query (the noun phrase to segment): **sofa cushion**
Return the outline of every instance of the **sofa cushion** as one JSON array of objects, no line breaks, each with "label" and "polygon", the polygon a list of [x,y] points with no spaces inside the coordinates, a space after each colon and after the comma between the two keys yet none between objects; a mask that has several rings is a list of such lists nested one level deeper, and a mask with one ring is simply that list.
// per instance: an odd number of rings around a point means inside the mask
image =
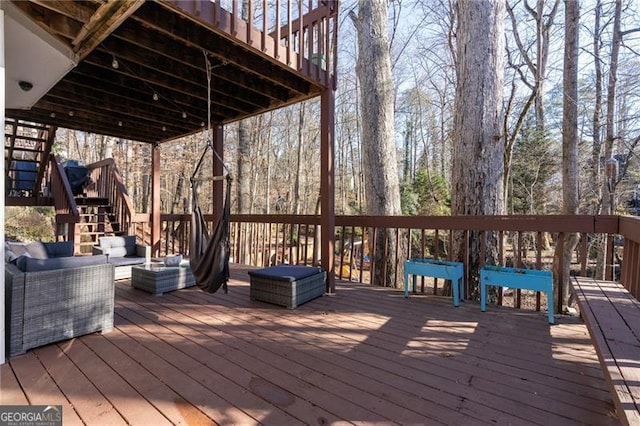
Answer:
[{"label": "sofa cushion", "polygon": [[26,248],[31,258],[38,259],[47,259],[48,255],[47,251],[43,243],[39,241],[37,241],[27,244]]},{"label": "sofa cushion", "polygon": [[146,263],[146,258],[142,257],[118,257],[112,258],[114,257],[109,256],[108,263],[110,263],[117,267],[118,266],[122,266],[142,264]]},{"label": "sofa cushion", "polygon": [[7,248],[13,252],[18,256],[24,255],[27,251],[27,244],[23,242],[6,241],[5,245],[5,249],[8,249]]},{"label": "sofa cushion", "polygon": [[11,261],[20,271],[24,272],[24,271],[26,267],[26,259],[30,257],[27,252],[26,254],[21,255]]},{"label": "sofa cushion", "polygon": [[136,236],[114,236],[112,237],[101,237],[99,240],[99,246],[103,249],[103,253],[109,255],[110,258],[114,258],[127,256],[136,255]]},{"label": "sofa cushion", "polygon": [[[72,268],[101,264],[105,264],[107,260],[106,255],[96,255],[94,256],[63,257],[47,259],[26,258],[23,271],[26,272],[32,272],[52,270]],[[20,263],[15,265],[20,269]]]},{"label": "sofa cushion", "polygon": [[123,239],[124,237],[126,243],[125,245],[127,252],[126,256],[137,256],[136,247],[136,237],[137,236],[134,235],[130,236],[124,236]]},{"label": "sofa cushion", "polygon": [[26,259],[31,257],[28,252],[25,252],[25,253],[13,259],[13,260],[9,262],[13,264],[21,271],[25,271],[24,270],[26,266]]},{"label": "sofa cushion", "polygon": [[57,242],[43,243],[49,258],[68,257],[73,256],[74,249],[74,245],[73,241],[60,241],[62,242]]},{"label": "sofa cushion", "polygon": [[279,281],[293,282],[316,274],[323,273],[323,269],[318,267],[305,266],[299,265],[277,265],[270,267],[248,271],[248,274],[251,276],[269,279]]}]

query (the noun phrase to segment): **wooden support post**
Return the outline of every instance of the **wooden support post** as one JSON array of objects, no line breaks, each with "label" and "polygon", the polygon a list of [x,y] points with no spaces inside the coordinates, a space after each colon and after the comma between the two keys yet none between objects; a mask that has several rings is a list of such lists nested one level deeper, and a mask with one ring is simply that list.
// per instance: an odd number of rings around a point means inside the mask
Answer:
[{"label": "wooden support post", "polygon": [[335,293],[334,255],[335,237],[335,213],[334,209],[335,197],[334,166],[334,142],[334,121],[335,93],[331,88],[326,88],[321,95],[321,174],[320,178],[321,212],[320,220],[321,228],[320,242],[321,246],[321,259],[322,267],[327,271],[327,293]]},{"label": "wooden support post", "polygon": [[151,194],[152,198],[151,205],[151,240],[150,244],[152,257],[158,257],[160,253],[160,247],[161,243],[160,239],[161,229],[161,178],[160,173],[161,167],[160,165],[161,153],[159,144],[154,144],[152,150],[152,185]]}]

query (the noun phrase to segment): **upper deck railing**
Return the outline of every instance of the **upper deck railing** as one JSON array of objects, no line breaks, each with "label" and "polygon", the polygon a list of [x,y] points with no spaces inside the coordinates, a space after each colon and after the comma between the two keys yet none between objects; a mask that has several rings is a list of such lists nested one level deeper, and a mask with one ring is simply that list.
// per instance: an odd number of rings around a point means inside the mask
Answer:
[{"label": "upper deck railing", "polygon": [[[244,2],[239,0],[171,0],[169,2],[229,37],[245,44],[291,68],[325,87],[335,87],[336,82],[337,56],[338,0],[248,0]],[[242,10],[245,3],[246,9]]]}]

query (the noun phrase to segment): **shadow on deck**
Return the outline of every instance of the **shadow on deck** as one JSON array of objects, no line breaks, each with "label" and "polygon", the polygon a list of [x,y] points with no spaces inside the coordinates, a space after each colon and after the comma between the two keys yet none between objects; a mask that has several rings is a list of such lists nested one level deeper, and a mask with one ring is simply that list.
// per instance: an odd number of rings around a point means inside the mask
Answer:
[{"label": "shadow on deck", "polygon": [[2,365],[0,404],[63,405],[64,424],[324,424],[351,423],[382,424],[618,424],[611,400],[586,326],[577,318],[562,317],[550,328],[543,313],[493,307],[481,314],[478,303],[466,302],[454,309],[449,298],[419,295],[405,299],[401,290],[338,283],[336,294],[313,300],[293,311],[249,299],[247,266],[233,265],[229,293],[206,294],[194,287],[155,297],[130,287],[127,280],[116,285],[116,327],[111,333],[90,335],[33,350]]}]

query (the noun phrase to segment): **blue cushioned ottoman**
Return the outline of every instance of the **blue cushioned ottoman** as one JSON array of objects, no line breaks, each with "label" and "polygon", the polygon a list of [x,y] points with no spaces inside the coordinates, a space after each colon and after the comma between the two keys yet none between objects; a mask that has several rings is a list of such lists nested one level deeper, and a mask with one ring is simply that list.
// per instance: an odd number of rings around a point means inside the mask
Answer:
[{"label": "blue cushioned ottoman", "polygon": [[250,276],[250,300],[257,300],[284,306],[290,309],[294,309],[305,302],[324,295],[326,288],[326,272],[320,268],[307,266],[280,265],[247,272]]}]

